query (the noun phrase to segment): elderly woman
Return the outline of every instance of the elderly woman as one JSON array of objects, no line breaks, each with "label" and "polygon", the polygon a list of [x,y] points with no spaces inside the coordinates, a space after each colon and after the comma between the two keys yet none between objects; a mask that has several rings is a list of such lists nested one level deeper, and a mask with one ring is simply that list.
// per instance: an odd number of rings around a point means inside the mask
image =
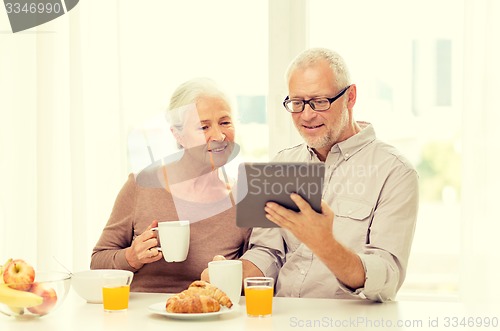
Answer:
[{"label": "elderly woman", "polygon": [[[235,221],[235,204],[231,190],[232,186],[227,179],[223,167],[237,152],[237,146],[234,142],[235,132],[230,101],[210,79],[198,78],[181,84],[172,95],[168,113],[172,133],[181,149],[180,155],[156,162],[137,175],[131,174],[118,195],[110,217],[92,253],[91,269],[108,268],[132,270],[135,274],[130,290],[138,292],[178,292],[184,289],[194,280],[199,279],[201,273],[213,256],[219,254],[228,259],[238,259],[247,248],[251,229],[237,228]],[[182,219],[190,221],[191,233],[188,257],[184,262],[166,263],[157,247],[159,243],[154,229],[160,221],[173,221]]]}]

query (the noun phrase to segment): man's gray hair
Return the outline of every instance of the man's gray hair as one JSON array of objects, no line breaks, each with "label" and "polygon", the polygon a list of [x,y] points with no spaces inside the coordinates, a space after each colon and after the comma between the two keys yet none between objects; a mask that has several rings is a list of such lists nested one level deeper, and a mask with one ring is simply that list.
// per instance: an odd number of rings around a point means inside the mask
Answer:
[{"label": "man's gray hair", "polygon": [[334,85],[340,89],[351,84],[350,74],[344,59],[335,51],[325,48],[310,48],[297,55],[295,59],[290,64],[286,72],[286,80],[288,84],[291,75],[296,68],[305,68],[322,60],[326,60],[332,70],[335,81]]}]

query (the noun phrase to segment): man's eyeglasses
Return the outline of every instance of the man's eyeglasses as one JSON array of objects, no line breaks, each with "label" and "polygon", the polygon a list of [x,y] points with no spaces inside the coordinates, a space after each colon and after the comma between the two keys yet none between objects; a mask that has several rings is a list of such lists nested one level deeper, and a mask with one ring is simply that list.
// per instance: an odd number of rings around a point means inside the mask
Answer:
[{"label": "man's eyeglasses", "polygon": [[343,89],[335,96],[331,98],[315,98],[307,100],[295,99],[289,99],[288,95],[283,102],[285,109],[289,112],[294,113],[298,113],[302,112],[307,104],[315,111],[320,112],[328,110],[333,102],[340,98],[348,89],[352,85],[349,85]]}]

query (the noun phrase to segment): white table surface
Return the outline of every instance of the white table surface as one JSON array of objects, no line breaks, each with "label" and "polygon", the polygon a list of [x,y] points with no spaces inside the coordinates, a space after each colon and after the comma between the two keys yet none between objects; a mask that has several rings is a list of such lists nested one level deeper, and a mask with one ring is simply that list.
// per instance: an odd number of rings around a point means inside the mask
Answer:
[{"label": "white table surface", "polygon": [[[51,314],[40,318],[20,321],[0,314],[0,331],[98,331],[102,330],[111,331],[117,330],[122,331],[132,330],[136,331],[173,330],[191,331],[212,330],[250,330],[267,331],[296,330],[300,329],[313,330],[443,330],[451,329],[466,330],[500,330],[500,325],[496,327],[477,327],[477,324],[469,324],[473,327],[459,325],[453,328],[453,323],[472,318],[482,318],[486,317],[500,319],[499,304],[466,304],[456,301],[441,301],[418,299],[410,299],[384,303],[374,303],[358,300],[312,299],[304,298],[274,298],[272,318],[251,318],[246,316],[245,307],[245,300],[243,296],[233,312],[200,320],[176,320],[150,312],[148,307],[153,304],[166,301],[167,295],[161,294],[131,293],[129,308],[126,312],[110,313],[103,312],[102,304],[88,304],[71,289],[62,306]],[[398,327],[397,323],[404,323]]]}]

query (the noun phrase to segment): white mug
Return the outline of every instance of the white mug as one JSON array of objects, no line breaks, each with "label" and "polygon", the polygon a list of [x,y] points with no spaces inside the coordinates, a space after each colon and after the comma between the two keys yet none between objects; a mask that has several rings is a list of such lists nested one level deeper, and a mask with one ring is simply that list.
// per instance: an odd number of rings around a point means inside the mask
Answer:
[{"label": "white mug", "polygon": [[219,261],[212,261],[208,263],[208,267],[210,283],[217,287],[228,295],[233,304],[238,304],[241,295],[242,287],[242,261],[238,260],[221,260]]},{"label": "white mug", "polygon": [[159,248],[162,252],[165,261],[170,262],[180,262],[186,260],[189,251],[190,235],[190,222],[186,220],[179,221],[167,221],[158,223],[158,227],[151,229],[158,232]]}]

